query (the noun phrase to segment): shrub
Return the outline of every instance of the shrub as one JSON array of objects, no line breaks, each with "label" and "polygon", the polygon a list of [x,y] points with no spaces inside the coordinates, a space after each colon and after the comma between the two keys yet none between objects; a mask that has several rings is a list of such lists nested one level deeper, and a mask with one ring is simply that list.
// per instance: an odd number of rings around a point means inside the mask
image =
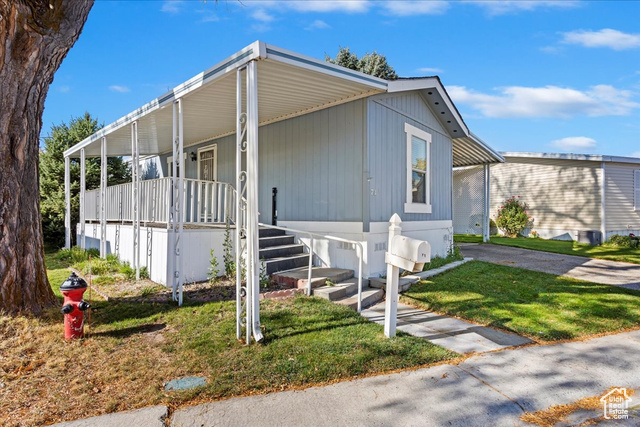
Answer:
[{"label": "shrub", "polygon": [[208,278],[210,283],[217,283],[218,279],[219,271],[218,266],[218,262],[217,258],[214,253],[214,249],[211,249],[210,254],[210,265],[208,269]]},{"label": "shrub", "polygon": [[120,267],[120,272],[125,278],[125,279],[130,281],[135,280],[135,278],[136,274],[135,269],[132,268],[128,262],[124,262]]},{"label": "shrub", "polygon": [[606,243],[607,246],[612,246],[628,248],[634,248],[638,246],[638,241],[630,236],[622,235],[612,235]]},{"label": "shrub", "polygon": [[529,208],[527,204],[520,200],[520,196],[512,196],[505,201],[498,211],[498,214],[496,220],[496,224],[508,237],[516,237],[526,228],[532,223],[532,218],[528,213]]}]

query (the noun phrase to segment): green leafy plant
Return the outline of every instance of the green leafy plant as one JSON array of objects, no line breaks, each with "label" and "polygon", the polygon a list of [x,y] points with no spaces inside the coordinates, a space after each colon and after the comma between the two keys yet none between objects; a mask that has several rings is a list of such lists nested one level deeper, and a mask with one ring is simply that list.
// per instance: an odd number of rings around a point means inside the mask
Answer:
[{"label": "green leafy plant", "polygon": [[233,243],[231,237],[230,221],[228,217],[225,226],[225,236],[223,244],[224,252],[223,258],[226,277],[230,279],[234,278],[236,271],[235,256],[233,247]]},{"label": "green leafy plant", "polygon": [[520,200],[520,196],[512,196],[503,202],[503,204],[498,210],[496,221],[496,225],[509,237],[516,237],[533,222],[531,217],[528,212],[529,207],[526,203]]},{"label": "green leafy plant", "polygon": [[142,266],[140,269],[140,278],[143,279],[148,279],[150,278],[148,269],[146,266]]},{"label": "green leafy plant", "polygon": [[610,246],[626,248],[634,248],[638,247],[638,240],[630,236],[624,235],[619,235],[612,235],[609,239],[605,244],[606,246]]},{"label": "green leafy plant", "polygon": [[218,280],[219,271],[218,266],[219,266],[217,258],[214,253],[214,249],[211,249],[210,254],[210,265],[208,269],[208,278],[210,283],[217,283],[219,279]]},{"label": "green leafy plant", "polygon": [[266,265],[264,260],[261,260],[260,271],[259,275],[260,285],[261,288],[266,288],[270,285],[271,281],[269,275],[267,274],[267,270]]},{"label": "green leafy plant", "polygon": [[135,271],[128,262],[124,262],[120,267],[120,268],[119,272],[123,275],[125,279],[130,281],[135,280],[136,273]]}]

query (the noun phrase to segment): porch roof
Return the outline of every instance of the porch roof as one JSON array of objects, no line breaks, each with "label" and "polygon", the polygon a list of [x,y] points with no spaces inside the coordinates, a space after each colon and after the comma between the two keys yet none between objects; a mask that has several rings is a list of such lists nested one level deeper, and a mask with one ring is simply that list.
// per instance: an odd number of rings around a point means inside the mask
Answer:
[{"label": "porch roof", "polygon": [[108,125],[96,133],[65,151],[64,156],[79,157],[83,147],[87,157],[100,156],[100,139],[106,136],[108,156],[131,156],[131,122],[138,121],[139,154],[143,156],[161,154],[172,151],[173,101],[183,99],[184,133],[184,146],[186,147],[235,133],[236,127],[236,70],[257,59],[258,101],[260,126],[291,118],[383,92],[420,89],[433,94],[425,97],[427,103],[441,102],[441,107],[433,111],[445,111],[440,119],[454,141],[453,164],[457,166],[505,161],[500,155],[473,135],[469,131],[438,78],[428,78],[388,81],[256,41],[240,51],[136,110]]}]

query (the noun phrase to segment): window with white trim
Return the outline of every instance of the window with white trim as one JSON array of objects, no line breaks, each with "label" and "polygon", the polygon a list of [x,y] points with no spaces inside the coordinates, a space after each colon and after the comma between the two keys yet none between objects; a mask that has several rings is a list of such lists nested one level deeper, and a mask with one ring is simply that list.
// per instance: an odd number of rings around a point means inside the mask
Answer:
[{"label": "window with white trim", "polygon": [[634,170],[634,208],[636,211],[640,211],[640,170]]},{"label": "window with white trim", "polygon": [[405,129],[407,145],[407,187],[406,202],[404,206],[405,213],[431,213],[432,209],[430,195],[431,171],[430,164],[431,134],[430,134],[405,122]]}]

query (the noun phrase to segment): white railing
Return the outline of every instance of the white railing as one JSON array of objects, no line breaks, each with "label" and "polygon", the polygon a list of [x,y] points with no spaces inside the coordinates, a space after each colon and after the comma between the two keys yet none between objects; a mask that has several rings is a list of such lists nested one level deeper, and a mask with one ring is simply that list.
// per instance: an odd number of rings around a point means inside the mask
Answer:
[{"label": "white railing", "polygon": [[363,246],[360,242],[341,238],[329,235],[325,235],[302,230],[259,223],[260,227],[282,230],[287,232],[306,235],[310,239],[308,247],[309,251],[309,258],[307,284],[307,295],[311,297],[312,291],[311,281],[312,277],[313,259],[314,252],[313,247],[315,238],[319,238],[329,240],[355,245],[357,249],[358,263],[358,298],[357,311],[361,313],[362,305],[362,282]]},{"label": "white railing", "polygon": [[[183,217],[186,223],[225,223],[228,219],[235,224],[235,202],[236,192],[230,184],[224,182],[184,179],[184,186],[183,190],[185,194],[183,210]],[[172,184],[171,177],[140,181],[140,221],[166,223],[170,220]],[[107,221],[132,221],[132,183],[127,183],[106,187],[106,197],[105,215]],[[100,190],[96,189],[85,193],[85,220],[99,220],[100,204]]]}]

